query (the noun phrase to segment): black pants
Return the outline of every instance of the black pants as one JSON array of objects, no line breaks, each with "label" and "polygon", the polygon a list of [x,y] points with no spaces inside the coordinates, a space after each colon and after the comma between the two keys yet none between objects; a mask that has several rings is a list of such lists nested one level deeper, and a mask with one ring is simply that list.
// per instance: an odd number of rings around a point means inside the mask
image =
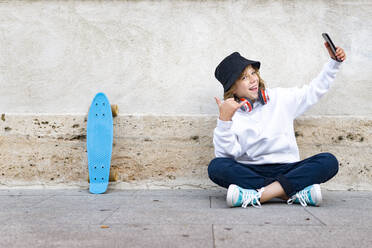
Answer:
[{"label": "black pants", "polygon": [[295,163],[282,164],[249,165],[236,162],[233,158],[216,158],[211,161],[208,168],[208,173],[211,180],[215,183],[226,188],[231,184],[235,184],[246,189],[258,189],[270,184],[276,180],[280,183],[288,197],[292,196],[299,191],[310,185],[323,183],[329,180],[337,174],[338,170],[338,162],[335,156],[329,153],[321,153]]}]

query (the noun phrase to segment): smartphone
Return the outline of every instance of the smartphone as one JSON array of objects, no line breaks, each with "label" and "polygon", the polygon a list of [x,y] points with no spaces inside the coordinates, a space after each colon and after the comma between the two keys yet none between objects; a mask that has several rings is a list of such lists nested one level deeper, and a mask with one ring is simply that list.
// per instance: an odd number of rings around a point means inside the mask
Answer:
[{"label": "smartphone", "polygon": [[335,53],[336,55],[336,48],[334,44],[331,39],[327,33],[322,33],[322,35],[325,41],[329,44],[331,49],[333,53],[333,54],[338,62],[342,62],[342,60],[340,60],[336,57]]}]

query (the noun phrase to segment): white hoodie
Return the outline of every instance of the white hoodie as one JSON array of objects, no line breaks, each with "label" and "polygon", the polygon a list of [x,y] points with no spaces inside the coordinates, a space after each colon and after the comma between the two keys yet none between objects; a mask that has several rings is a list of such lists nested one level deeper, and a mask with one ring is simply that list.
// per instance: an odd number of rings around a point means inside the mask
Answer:
[{"label": "white hoodie", "polygon": [[307,85],[300,88],[280,88],[266,89],[270,99],[266,105],[263,105],[257,101],[254,104],[254,109],[250,112],[245,112],[239,109],[235,113],[231,121],[227,121],[217,120],[217,126],[214,130],[214,135],[213,140],[216,157],[229,157],[233,158],[238,162],[246,164],[259,164],[288,163],[300,161],[299,152],[294,133],[293,123],[294,119],[303,113],[313,105],[327,92],[337,73],[341,63],[331,59],[324,65],[320,74]]}]

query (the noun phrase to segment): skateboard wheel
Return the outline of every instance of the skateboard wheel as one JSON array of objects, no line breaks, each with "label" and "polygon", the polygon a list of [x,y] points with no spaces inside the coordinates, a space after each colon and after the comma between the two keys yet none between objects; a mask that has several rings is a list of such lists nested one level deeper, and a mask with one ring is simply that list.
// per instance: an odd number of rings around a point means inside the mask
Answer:
[{"label": "skateboard wheel", "polygon": [[109,180],[110,182],[114,182],[118,181],[118,175],[117,171],[110,171]]},{"label": "skateboard wheel", "polygon": [[118,105],[114,104],[112,104],[111,107],[112,112],[112,116],[115,117],[117,116],[119,112]]}]

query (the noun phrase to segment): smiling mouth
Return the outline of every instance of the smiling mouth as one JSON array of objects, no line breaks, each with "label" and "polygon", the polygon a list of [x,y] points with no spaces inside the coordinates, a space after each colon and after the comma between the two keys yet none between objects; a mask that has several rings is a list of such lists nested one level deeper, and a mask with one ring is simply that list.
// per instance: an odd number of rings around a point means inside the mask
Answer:
[{"label": "smiling mouth", "polygon": [[257,88],[259,87],[255,86],[248,89],[251,91],[257,91],[259,89]]}]

